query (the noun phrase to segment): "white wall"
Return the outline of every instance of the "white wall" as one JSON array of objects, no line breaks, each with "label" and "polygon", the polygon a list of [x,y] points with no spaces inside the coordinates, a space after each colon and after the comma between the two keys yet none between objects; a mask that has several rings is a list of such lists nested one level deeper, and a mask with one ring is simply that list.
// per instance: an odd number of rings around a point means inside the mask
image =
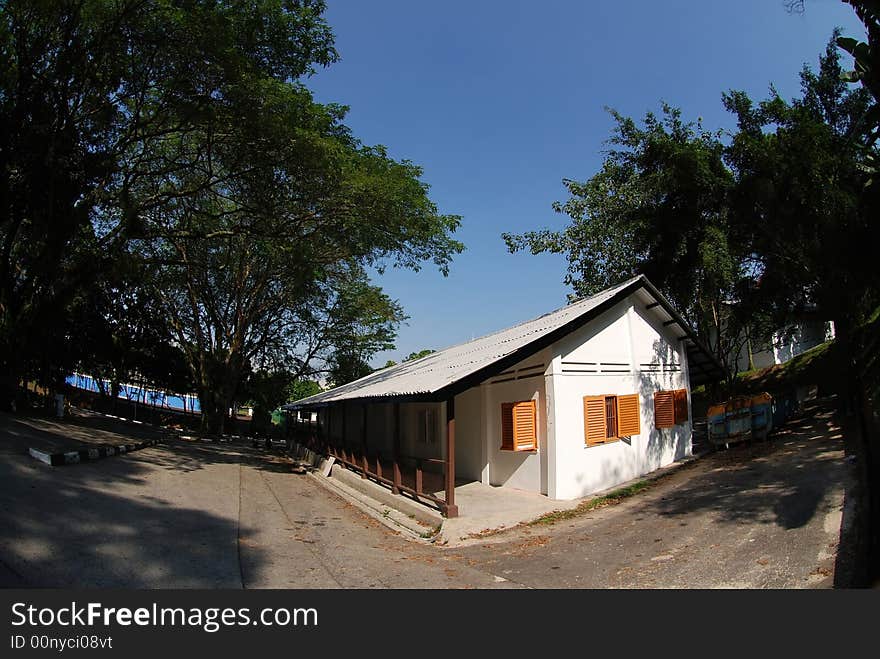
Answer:
[{"label": "white wall", "polygon": [[456,419],[455,436],[456,477],[481,481],[483,472],[484,464],[483,456],[485,452],[483,446],[481,399],[481,387],[473,387],[455,397],[455,415]]},{"label": "white wall", "polygon": [[[547,349],[524,360],[473,389],[480,394],[482,413],[482,436],[485,443],[482,453],[481,475],[484,483],[547,494],[547,453],[545,389],[544,382],[550,355]],[[501,450],[501,403],[536,399],[538,436],[538,450],[533,452]],[[457,409],[457,433],[459,420],[464,418]],[[457,440],[457,447],[462,445]]]},{"label": "white wall", "polygon": [[[770,338],[763,341],[756,341],[752,343],[752,367],[756,369],[784,363],[796,356],[818,345],[834,338],[835,334],[833,321],[806,320],[773,332]],[[737,371],[745,371],[750,370],[748,350],[748,344],[742,339],[742,347],[737,356]]]},{"label": "white wall", "polygon": [[[691,453],[691,422],[660,430],[654,428],[653,395],[656,390],[688,388],[686,353],[678,341],[675,331],[665,327],[648,312],[636,293],[591,323],[552,345],[552,398],[553,424],[551,442],[553,447],[555,471],[548,494],[551,498],[568,499],[580,497],[618,484],[654,470]],[[604,445],[586,447],[584,439],[583,397],[590,395],[622,395],[639,393],[641,434]]]}]

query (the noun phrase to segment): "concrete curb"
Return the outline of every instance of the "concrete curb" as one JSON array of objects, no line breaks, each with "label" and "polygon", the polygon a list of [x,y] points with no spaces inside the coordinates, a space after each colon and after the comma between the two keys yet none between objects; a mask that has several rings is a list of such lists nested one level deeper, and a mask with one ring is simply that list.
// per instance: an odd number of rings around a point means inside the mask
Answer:
[{"label": "concrete curb", "polygon": [[114,445],[108,445],[95,448],[64,452],[49,453],[33,448],[29,448],[29,454],[39,461],[51,466],[58,466],[96,461],[110,456],[127,454],[149,446],[157,445],[161,440],[155,439],[136,444]]},{"label": "concrete curb", "polygon": [[431,545],[437,536],[436,534],[427,535],[432,529],[406,516],[399,511],[389,507],[331,477],[326,477],[317,472],[311,470],[306,473],[322,487],[336,494],[365,514],[400,534],[407,539]]},{"label": "concrete curb", "polygon": [[364,479],[356,472],[346,469],[344,465],[337,463],[332,467],[330,478],[342,484],[375,502],[381,507],[398,511],[405,517],[416,521],[426,528],[434,528],[442,524],[444,519],[440,512],[405,496],[393,494],[389,488],[375,483],[369,479]]}]

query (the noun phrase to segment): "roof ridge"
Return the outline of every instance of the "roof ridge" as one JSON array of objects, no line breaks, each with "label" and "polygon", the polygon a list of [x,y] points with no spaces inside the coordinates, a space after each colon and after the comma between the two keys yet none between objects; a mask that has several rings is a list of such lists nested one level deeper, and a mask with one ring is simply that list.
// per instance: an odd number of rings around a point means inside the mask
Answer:
[{"label": "roof ridge", "polygon": [[[459,370],[471,371],[470,367],[481,362],[492,363],[530,344],[548,331],[554,330],[553,324],[533,326],[543,319],[550,319],[566,311],[573,311],[570,318],[564,318],[560,324],[566,324],[627,288],[637,281],[646,279],[641,274],[603,290],[591,296],[577,300],[535,317],[470,340],[451,345],[417,359],[374,371],[356,380],[288,404],[297,405],[309,400],[325,398],[333,392],[334,397],[379,384],[386,380],[431,374],[437,379],[443,379],[448,374],[454,376],[454,371]],[[441,387],[450,383],[444,381],[440,383],[434,382],[425,389],[416,388],[411,391],[387,391],[378,395],[402,395],[434,390],[429,387]],[[493,338],[497,338],[498,349],[489,351]],[[459,360],[450,364],[450,356],[455,356]],[[479,358],[481,350],[485,353],[483,358]],[[528,331],[516,331],[527,327]],[[474,349],[466,349],[472,343]],[[442,367],[446,358],[446,369]],[[587,307],[581,311],[577,307]],[[452,382],[465,376],[461,375]],[[537,335],[534,339],[529,335]]]}]

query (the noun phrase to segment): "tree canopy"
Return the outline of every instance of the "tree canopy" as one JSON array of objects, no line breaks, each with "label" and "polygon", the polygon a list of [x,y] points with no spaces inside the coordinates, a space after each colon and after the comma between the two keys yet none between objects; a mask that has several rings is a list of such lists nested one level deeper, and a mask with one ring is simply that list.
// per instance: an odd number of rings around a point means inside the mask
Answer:
[{"label": "tree canopy", "polygon": [[321,0],[253,0],[242,4],[210,0],[86,0],[39,3],[11,0],[0,7],[0,134],[0,360],[9,385],[35,370],[38,361],[59,377],[75,362],[89,357],[62,350],[46,364],[40,349],[47,344],[68,344],[77,329],[76,299],[91,299],[93,332],[124,333],[106,305],[89,289],[124,261],[129,280],[111,285],[129,289],[165,325],[165,342],[182,354],[213,430],[218,428],[249,370],[287,371],[295,378],[364,360],[392,343],[403,311],[367,279],[367,268],[437,266],[444,274],[462,245],[451,237],[461,218],[439,213],[415,163],[390,159],[384,147],[363,145],[344,124],[346,107],[316,103],[303,81],[315,70],[338,59]]},{"label": "tree canopy", "polygon": [[742,91],[730,91],[722,97],[726,106],[739,120],[734,133],[704,130],[700,121],[685,122],[679,109],[663,103],[661,117],[649,112],[641,123],[611,110],[615,125],[601,170],[586,181],[564,180],[570,198],[553,206],[572,220],[562,231],[541,230],[503,237],[511,251],[552,252],[564,254],[570,264],[566,280],[577,296],[590,295],[636,273],[648,276],[670,299],[734,373],[738,338],[785,322],[807,306],[818,306],[820,312],[844,325],[856,322],[876,297],[878,280],[868,252],[877,243],[876,198],[865,190],[866,119],[876,108],[866,91],[846,87],[834,34],[816,72],[805,66],[801,74],[802,97],[787,102],[774,91],[768,99],[756,104]]}]

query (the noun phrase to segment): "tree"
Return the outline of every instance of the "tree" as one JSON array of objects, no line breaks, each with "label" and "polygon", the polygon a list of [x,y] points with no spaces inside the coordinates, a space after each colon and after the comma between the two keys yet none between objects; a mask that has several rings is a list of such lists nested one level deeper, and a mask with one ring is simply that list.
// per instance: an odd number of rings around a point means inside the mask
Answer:
[{"label": "tree", "polygon": [[287,402],[293,402],[319,393],[324,390],[317,381],[305,379],[294,379],[289,385],[287,389]]},{"label": "tree", "polygon": [[67,308],[79,288],[104,269],[132,237],[142,237],[148,233],[144,221],[152,208],[169,198],[195,194],[214,179],[209,166],[188,167],[192,188],[166,187],[133,203],[130,191],[143,179],[173,178],[188,165],[165,148],[175,138],[183,140],[197,127],[212,123],[212,117],[242,115],[254,83],[294,80],[336,59],[331,32],[321,16],[325,4],[318,0],[255,0],[246,4],[196,0],[182,4],[165,0],[69,0],[35,3],[24,0],[10,0],[0,5],[0,371],[13,386],[45,347],[65,340]]},{"label": "tree", "polygon": [[[430,258],[445,272],[453,255],[463,247],[449,235],[460,223],[456,216],[439,215],[414,164],[390,160],[382,147],[363,147],[341,123],[342,109],[315,104],[307,91],[298,85],[270,85],[264,98],[254,96],[250,107],[259,110],[259,121],[235,121],[221,129],[213,124],[207,132],[242,132],[237,126],[249,126],[234,142],[209,153],[215,182],[194,194],[171,198],[148,214],[151,238],[133,242],[133,255],[140,255],[155,274],[147,284],[173,325],[174,341],[183,348],[199,390],[204,418],[210,431],[219,432],[244,368],[253,362],[293,371],[295,378],[308,374],[311,362],[324,359],[338,384],[362,373],[365,360],[394,340],[393,326],[403,317],[399,307],[366,281],[364,266],[418,268]],[[130,191],[133,200],[152,198],[156,189],[191,189],[189,168],[172,179],[144,180]],[[209,137],[193,135],[182,141],[175,138],[164,150],[187,153],[186,162],[208,159]],[[237,168],[241,161],[249,163],[245,172]]]},{"label": "tree", "polygon": [[245,370],[294,366],[295,375],[323,353],[335,352],[337,365],[348,351],[368,355],[371,334],[385,335],[401,313],[394,303],[369,295],[373,309],[360,307],[377,329],[342,341],[341,326],[358,329],[350,314],[337,323],[339,303],[356,310],[350,291],[366,290],[364,266],[417,268],[431,260],[444,272],[462,245],[450,237],[460,218],[438,214],[415,164],[388,158],[384,148],[363,146],[343,124],[345,107],[316,104],[301,79],[337,59],[320,0],[256,0],[246,3],[194,0],[183,5],[167,0],[74,0],[36,4],[13,0],[0,9],[2,139],[0,170],[0,345],[4,371],[19,374],[29,355],[40,355],[41,343],[28,340],[36,323],[63,340],[70,303],[78,290],[120,258],[138,262],[149,275],[141,289],[170,321],[170,342],[182,352],[200,391],[205,418],[212,430],[219,430]]},{"label": "tree", "polygon": [[845,330],[867,312],[876,298],[877,275],[868,253],[877,240],[876,223],[869,220],[876,205],[871,193],[862,194],[867,179],[863,168],[866,140],[861,130],[873,107],[867,92],[845,88],[833,36],[816,73],[805,67],[801,75],[802,97],[788,102],[776,95],[757,105],[742,92],[724,94],[724,103],[739,119],[738,130],[726,144],[721,135],[681,121],[680,112],[665,105],[662,121],[650,113],[642,126],[613,112],[617,124],[601,171],[585,183],[565,181],[572,197],[554,208],[571,216],[573,222],[561,232],[544,231],[504,237],[509,248],[566,253],[569,263],[568,281],[579,295],[591,294],[638,272],[650,277],[710,344],[721,361],[727,361],[731,378],[735,373],[736,344],[791,321],[804,306],[815,305]]},{"label": "tree", "polygon": [[183,349],[199,391],[205,429],[220,433],[242,375],[249,366],[292,372],[295,378],[310,374],[314,361],[323,361],[337,384],[367,373],[366,360],[377,350],[389,347],[402,314],[399,307],[366,281],[365,266],[381,269],[390,265],[418,269],[425,260],[432,260],[444,273],[462,246],[450,236],[460,222],[457,216],[439,215],[415,164],[391,160],[383,147],[365,147],[343,126],[344,108],[316,104],[302,84],[265,79],[251,82],[247,105],[212,117],[185,136],[173,135],[154,145],[158,157],[187,164],[173,175],[143,176],[127,190],[132,206],[141,209],[145,237],[132,242],[132,255],[141,257],[155,274],[147,284],[173,326],[173,341]]},{"label": "tree", "polygon": [[[403,363],[416,360],[435,352],[433,349],[425,349],[417,352],[412,352],[403,359]],[[389,368],[398,364],[393,360],[387,360],[385,364],[382,368]]]},{"label": "tree", "polygon": [[416,352],[411,353],[405,357],[403,361],[406,362],[417,360],[435,352],[433,349],[423,349],[423,350]]},{"label": "tree", "polygon": [[729,222],[727,200],[735,180],[724,163],[724,147],[719,133],[704,130],[700,124],[683,122],[680,111],[664,103],[661,117],[649,112],[641,125],[611,110],[615,125],[601,170],[585,182],[563,181],[571,196],[565,203],[555,202],[553,209],[570,217],[572,222],[562,231],[546,230],[503,236],[511,253],[525,248],[534,253],[548,252],[565,254],[569,265],[565,283],[573,287],[576,296],[588,296],[636,274],[646,274],[671,300],[703,337],[711,340],[716,355],[724,362],[730,353],[725,337],[739,336],[738,331],[730,331],[736,318],[727,302],[734,299],[744,274],[740,267],[742,244],[737,234],[738,228]]},{"label": "tree", "polygon": [[[82,288],[70,303],[69,333],[64,342],[65,356],[53,359],[54,363],[88,373],[98,384],[100,392],[115,399],[119,395],[121,384],[132,382],[148,383],[156,388],[179,393],[191,392],[194,385],[180,347],[168,342],[169,326],[165,314],[140,284],[144,276],[130,260],[118,260],[112,269],[103,273],[86,288]],[[105,391],[103,380],[109,381],[110,385]]]},{"label": "tree", "polygon": [[397,326],[406,318],[400,306],[379,289],[364,282],[347,289],[334,314],[337,322],[334,330],[328,338],[328,342],[332,347],[332,353],[327,360],[329,380],[336,386],[348,383],[370,374],[374,370],[369,364],[369,359],[377,352],[394,348]]},{"label": "tree", "polygon": [[[853,70],[840,73],[842,79],[848,82],[858,82],[873,96],[874,104],[865,117],[862,130],[866,138],[862,166],[868,173],[868,184],[874,183],[880,169],[880,161],[874,148],[880,138],[880,2],[876,0],[841,0],[851,6],[865,27],[867,41],[861,41],[855,38],[836,34],[835,44],[853,57]],[[804,0],[787,0],[786,4],[790,12],[804,12]]]},{"label": "tree", "polygon": [[880,277],[872,264],[873,247],[880,238],[876,221],[876,193],[864,190],[868,175],[863,167],[867,139],[862,129],[866,117],[874,106],[868,93],[862,89],[850,90],[842,79],[839,55],[832,40],[821,59],[817,74],[805,67],[801,74],[802,97],[787,102],[774,92],[768,100],[756,104],[742,92],[730,92],[723,97],[726,107],[738,117],[738,129],[726,154],[738,182],[731,198],[731,212],[748,243],[747,266],[756,282],[753,291],[762,306],[773,311],[779,322],[805,306],[815,305],[824,316],[834,320],[839,334],[847,334],[877,304]]}]

